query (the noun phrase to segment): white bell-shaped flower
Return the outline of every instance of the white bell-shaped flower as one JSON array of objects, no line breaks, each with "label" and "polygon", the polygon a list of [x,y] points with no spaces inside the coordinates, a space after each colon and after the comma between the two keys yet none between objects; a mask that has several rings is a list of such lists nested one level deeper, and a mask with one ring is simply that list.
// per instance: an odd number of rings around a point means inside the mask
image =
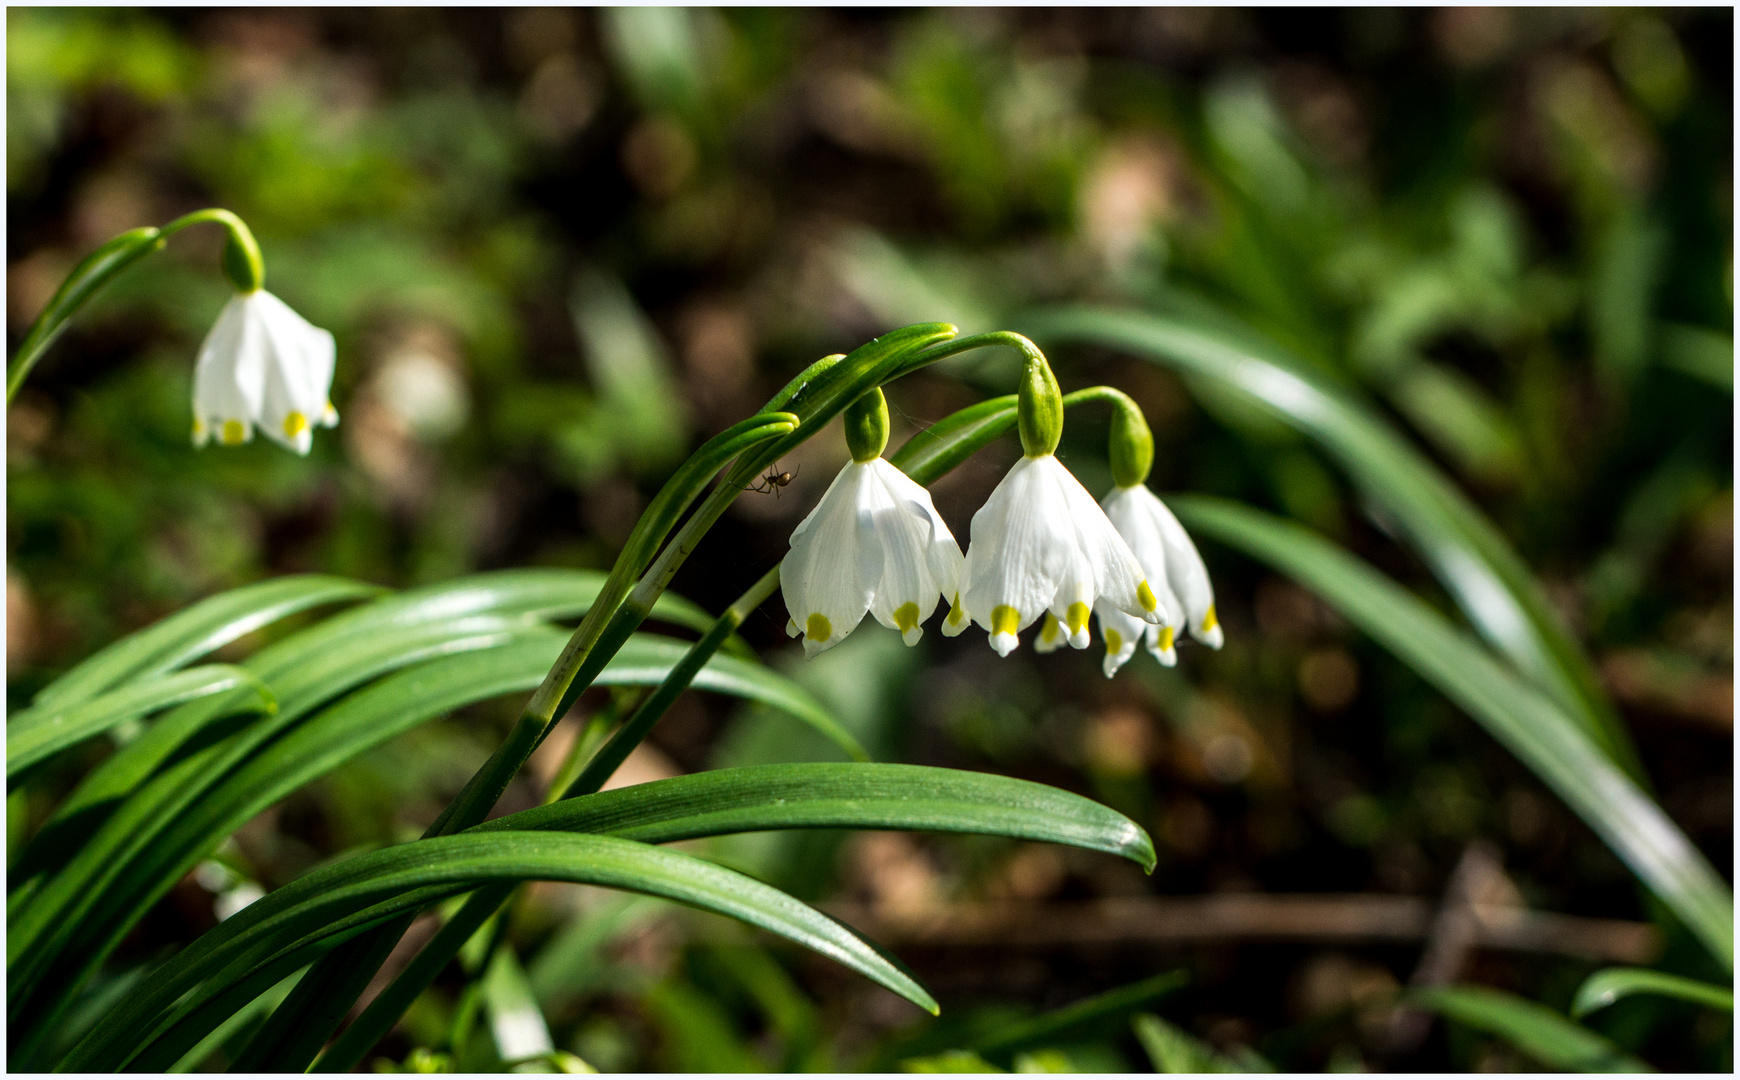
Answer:
[{"label": "white bell-shaped flower", "polygon": [[335,364],[334,335],[307,322],[282,301],[261,288],[232,297],[200,348],[195,375],[193,445],[202,446],[213,437],[226,446],[250,442],[256,425],[270,438],[303,456],[310,452],[313,425],[335,426],[339,418],[329,399]]},{"label": "white bell-shaped flower", "polygon": [[921,623],[933,613],[940,597],[956,594],[963,557],[949,528],[935,509],[928,491],[881,457],[848,463],[791,537],[791,548],[781,565],[781,587],[789,614],[788,635],[802,637],[807,658],[838,644],[857,627],[868,610],[883,625],[901,632],[908,646],[922,637]]},{"label": "white bell-shaped flower", "polygon": [[1218,650],[1225,639],[1216,615],[1212,587],[1203,561],[1179,520],[1145,484],[1116,487],[1101,503],[1106,516],[1129,545],[1169,615],[1162,625],[1147,625],[1106,604],[1095,606],[1106,646],[1104,669],[1108,679],[1131,657],[1145,636],[1147,648],[1167,667],[1177,663],[1174,648],[1175,630],[1187,624],[1193,638]]},{"label": "white bell-shaped flower", "polygon": [[[944,623],[944,634],[960,634],[969,619],[989,631],[991,647],[1004,657],[1018,645],[1017,634],[1047,612],[1056,622],[1053,633],[1077,649],[1089,644],[1088,619],[1097,602],[1103,602],[1145,623],[1161,623],[1167,617],[1134,554],[1092,497],[1054,455],[1048,453],[1026,457],[1012,468],[972,520],[969,548],[963,569],[963,588]],[[1058,645],[1041,631],[1040,649]]]}]

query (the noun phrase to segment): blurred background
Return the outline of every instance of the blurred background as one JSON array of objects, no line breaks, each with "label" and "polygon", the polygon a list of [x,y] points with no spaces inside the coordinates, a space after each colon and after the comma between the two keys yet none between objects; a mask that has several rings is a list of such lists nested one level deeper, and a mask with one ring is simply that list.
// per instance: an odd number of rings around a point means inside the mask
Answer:
[{"label": "blurred background", "polygon": [[[517,10],[10,10],[7,16],[8,337],[15,344],[76,260],[114,234],[212,204],[238,211],[262,241],[270,289],[338,338],[337,427],[301,460],[268,443],[195,452],[188,442],[192,357],[226,297],[217,233],[187,232],[103,293],[39,366],[7,416],[7,674],[13,704],[98,647],[204,595],[272,575],[319,570],[401,587],[509,565],[607,567],[648,499],[690,448],[751,411],[807,362],[914,320],[994,330],[1056,300],[1221,312],[1359,387],[1472,495],[1517,548],[1596,659],[1668,811],[1725,874],[1733,866],[1732,14],[1729,10]],[[1173,672],[1141,656],[1108,683],[1093,651],[997,659],[977,632],[908,649],[874,624],[805,665],[775,599],[743,629],[762,655],[818,692],[879,758],[1009,773],[1093,795],[1150,828],[1161,858],[1152,878],[1107,856],[1009,842],[890,834],[764,834],[704,848],[878,935],[938,994],[938,1021],[818,958],[660,902],[564,886],[527,892],[510,940],[554,1042],[603,1069],[888,1069],[1094,993],[1180,967],[1191,979],[1156,1011],[1235,1059],[1251,1047],[1282,1068],[1527,1068],[1514,1049],[1450,1024],[1416,1030],[1380,1003],[1430,962],[1562,1009],[1581,978],[1603,962],[1650,963],[1728,981],[1669,930],[1616,857],[1523,766],[1423,682],[1289,581],[1205,544],[1229,640],[1220,654],[1186,646]],[[193,938],[245,882],[274,887],[334,852],[417,835],[492,748],[519,705],[507,700],[428,726],[354,762],[251,823],[138,930],[128,956]],[[1431,597],[1443,595],[1313,446],[1134,357],[1063,348],[1052,356],[1064,390],[1106,381],[1136,396],[1157,432],[1155,488],[1225,494],[1302,521]],[[847,455],[837,426],[782,465],[797,477],[779,496],[746,494],[677,578],[675,591],[718,611],[769,566]],[[838,757],[781,719],[690,693],[624,769],[632,781],[737,763]],[[1731,1024],[1673,1003],[1634,999],[1590,1023],[1661,1068],[1730,1069]],[[380,1049],[393,1062],[422,1047],[482,1069],[501,1048],[456,1026],[470,975],[456,964]],[[996,359],[908,378],[889,391],[896,439],[1010,383]],[[1450,947],[1432,923],[1449,894],[1583,920]],[[936,503],[958,535],[1018,451],[1008,439],[936,485]],[[1027,1067],[1148,1068],[1126,1028],[1088,1034]],[[1103,416],[1071,417],[1063,455],[1092,491],[1108,487]],[[507,801],[531,806],[559,764],[561,732]]]}]

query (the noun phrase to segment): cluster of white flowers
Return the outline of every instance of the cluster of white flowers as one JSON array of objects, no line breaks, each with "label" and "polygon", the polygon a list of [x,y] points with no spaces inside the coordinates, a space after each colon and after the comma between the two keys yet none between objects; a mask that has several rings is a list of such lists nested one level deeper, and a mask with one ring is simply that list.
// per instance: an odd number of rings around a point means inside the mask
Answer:
[{"label": "cluster of white flowers", "polygon": [[1046,653],[1066,643],[1077,649],[1089,646],[1089,614],[1097,614],[1106,648],[1104,674],[1111,677],[1143,641],[1162,664],[1175,665],[1174,639],[1186,626],[1196,639],[1216,649],[1223,643],[1206,568],[1180,522],[1144,484],[1117,487],[1099,504],[1052,453],[1027,456],[1013,467],[973,518],[965,558],[926,490],[879,456],[866,459],[856,454],[794,533],[780,573],[792,637],[802,636],[807,657],[833,647],[857,627],[867,612],[914,644],[941,598],[951,598],[942,633],[953,637],[975,622],[989,633],[991,647],[1004,657],[1018,646],[1018,633],[1042,619],[1034,648]]},{"label": "cluster of white flowers", "polygon": [[213,437],[226,446],[250,442],[255,428],[298,454],[307,455],[312,445],[312,426],[336,426],[339,417],[329,398],[335,366],[335,342],[332,334],[309,323],[278,298],[262,289],[238,293],[228,302],[200,348],[195,375],[192,435],[194,446],[203,446]]}]

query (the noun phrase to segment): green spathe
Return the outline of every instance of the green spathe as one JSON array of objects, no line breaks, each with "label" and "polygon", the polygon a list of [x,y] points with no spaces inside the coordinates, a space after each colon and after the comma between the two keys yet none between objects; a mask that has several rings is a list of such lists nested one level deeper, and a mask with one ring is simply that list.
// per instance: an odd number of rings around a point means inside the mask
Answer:
[{"label": "green spathe", "polygon": [[1024,454],[1029,457],[1043,457],[1054,453],[1061,437],[1064,410],[1060,388],[1047,362],[1036,350],[1029,354],[1018,390],[1018,426]]},{"label": "green spathe", "polygon": [[889,418],[885,396],[879,387],[875,387],[857,399],[844,410],[843,419],[847,443],[855,462],[862,464],[879,458],[886,446],[889,434]]}]

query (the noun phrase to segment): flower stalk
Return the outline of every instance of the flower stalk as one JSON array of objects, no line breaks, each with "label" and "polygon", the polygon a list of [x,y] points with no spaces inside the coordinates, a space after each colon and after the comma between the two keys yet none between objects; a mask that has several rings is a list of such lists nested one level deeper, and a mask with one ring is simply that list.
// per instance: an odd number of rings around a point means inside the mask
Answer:
[{"label": "flower stalk", "polygon": [[75,316],[103,287],[139,260],[163,248],[171,235],[197,224],[218,224],[228,232],[222,266],[239,291],[252,292],[262,288],[264,271],[259,245],[245,223],[232,212],[216,207],[193,212],[160,227],[144,227],[123,232],[91,253],[72,270],[27,331],[19,349],[7,366],[7,401],[8,407],[29,373]]}]

